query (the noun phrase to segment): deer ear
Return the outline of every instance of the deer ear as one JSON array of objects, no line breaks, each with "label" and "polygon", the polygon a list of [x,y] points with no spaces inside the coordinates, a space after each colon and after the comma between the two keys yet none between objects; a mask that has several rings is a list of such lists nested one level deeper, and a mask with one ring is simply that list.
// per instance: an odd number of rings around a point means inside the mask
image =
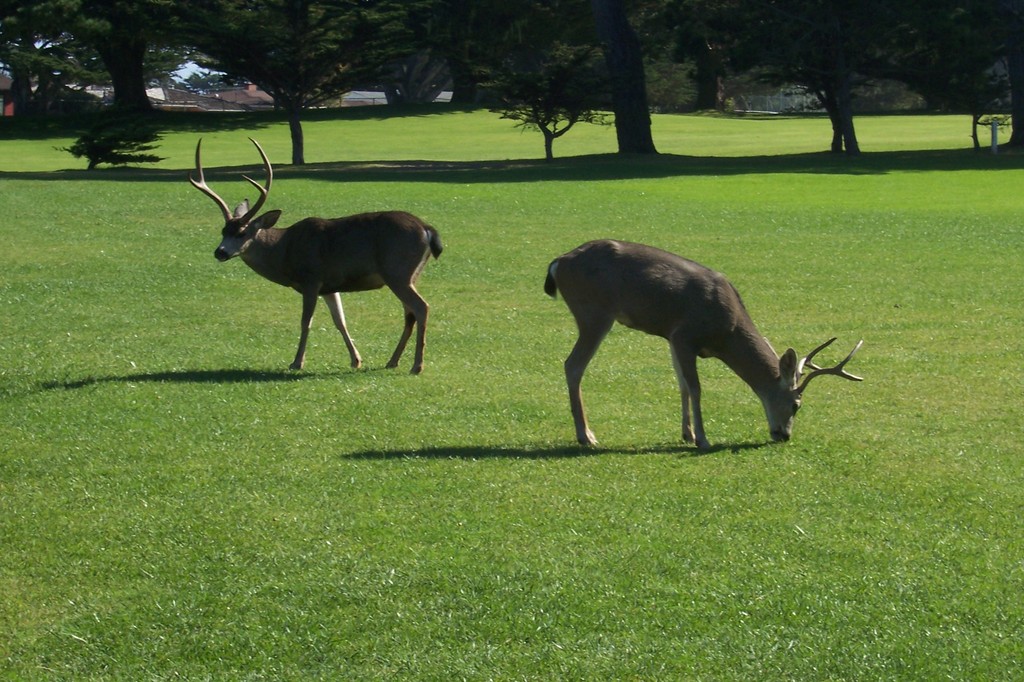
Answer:
[{"label": "deer ear", "polygon": [[253,220],[249,224],[250,228],[257,230],[270,228],[274,226],[282,214],[282,210],[273,210],[264,214]]},{"label": "deer ear", "polygon": [[237,218],[244,216],[249,210],[249,203],[247,199],[241,203],[234,209],[232,217]]},{"label": "deer ear", "polygon": [[789,347],[779,360],[779,367],[781,377],[788,382],[795,384],[798,378],[797,374],[799,370],[798,366],[799,362],[795,350]]}]

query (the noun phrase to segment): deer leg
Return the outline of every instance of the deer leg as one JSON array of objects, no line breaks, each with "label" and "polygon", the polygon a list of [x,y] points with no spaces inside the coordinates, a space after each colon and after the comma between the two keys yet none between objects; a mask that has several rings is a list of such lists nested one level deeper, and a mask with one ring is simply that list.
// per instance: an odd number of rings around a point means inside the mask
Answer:
[{"label": "deer leg", "polygon": [[596,445],[597,441],[586,420],[581,391],[581,383],[586,369],[612,325],[612,319],[602,319],[591,325],[578,324],[580,332],[579,338],[564,363],[570,406],[576,432],[577,441],[584,445]]},{"label": "deer leg", "polygon": [[317,305],[318,293],[317,289],[303,292],[303,302],[300,335],[299,345],[293,362],[290,366],[290,369],[296,370],[303,369],[305,352],[313,314]]},{"label": "deer leg", "polygon": [[412,334],[414,323],[416,327],[417,333],[414,362],[410,373],[417,374],[422,372],[424,360],[426,323],[429,310],[429,306],[410,283],[404,287],[391,288],[405,307],[405,322],[403,332],[392,356],[387,364],[387,368],[394,368],[398,366],[399,361]]},{"label": "deer leg", "polygon": [[[411,337],[416,318],[412,312],[406,309],[404,315],[404,326],[403,331],[396,348],[386,366],[388,368],[396,368],[404,351],[408,341]],[[413,373],[417,373],[414,367]]]},{"label": "deer leg", "polygon": [[333,320],[336,327],[340,332],[350,355],[351,368],[359,368],[361,365],[361,358],[347,329],[341,301],[340,294],[336,293],[324,295],[323,298],[332,315]]},{"label": "deer leg", "polygon": [[[704,431],[700,401],[700,385],[696,365],[697,356],[685,347],[683,342],[675,340],[670,340],[673,363],[680,389],[682,408],[682,436],[684,441],[696,443],[697,447],[701,449],[708,449],[710,445]],[[690,417],[692,407],[692,424]]]},{"label": "deer leg", "polygon": [[680,365],[676,355],[675,349],[670,344],[673,366],[676,374],[680,392],[681,402],[682,426],[682,437],[685,443],[695,443],[695,436],[693,426],[691,420],[691,398],[688,383],[684,380]]}]

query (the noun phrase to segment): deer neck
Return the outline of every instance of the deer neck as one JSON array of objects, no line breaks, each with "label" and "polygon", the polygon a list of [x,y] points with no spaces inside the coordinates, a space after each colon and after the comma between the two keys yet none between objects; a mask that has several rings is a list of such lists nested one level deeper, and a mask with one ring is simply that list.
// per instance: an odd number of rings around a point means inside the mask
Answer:
[{"label": "deer neck", "polygon": [[762,335],[751,324],[748,328],[737,329],[731,336],[725,349],[716,355],[748,384],[755,393],[763,399],[778,387],[780,378],[779,359],[774,350]]},{"label": "deer neck", "polygon": [[253,270],[269,280],[288,285],[281,279],[286,275],[285,259],[286,249],[278,248],[280,242],[285,235],[286,230],[275,228],[260,229],[240,253],[240,258]]}]

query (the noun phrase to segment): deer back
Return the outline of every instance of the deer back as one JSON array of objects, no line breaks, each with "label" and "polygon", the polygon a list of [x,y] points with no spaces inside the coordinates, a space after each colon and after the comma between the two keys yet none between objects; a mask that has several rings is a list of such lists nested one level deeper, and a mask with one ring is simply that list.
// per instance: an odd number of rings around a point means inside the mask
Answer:
[{"label": "deer back", "polygon": [[320,294],[377,289],[391,282],[414,282],[432,250],[432,237],[437,233],[419,218],[404,212],[381,212],[360,214],[332,219],[306,218],[287,228],[261,231],[255,240],[264,248],[250,248],[243,255],[244,260],[256,271],[268,278],[301,291],[314,283],[318,284]]},{"label": "deer back", "polygon": [[586,243],[556,260],[557,286],[570,309],[588,307],[599,308],[612,314],[615,320],[629,327],[666,338],[682,332],[690,336],[695,347],[717,345],[717,341],[732,334],[738,329],[754,327],[737,291],[724,276],[698,263],[650,246],[613,240],[599,240]]}]

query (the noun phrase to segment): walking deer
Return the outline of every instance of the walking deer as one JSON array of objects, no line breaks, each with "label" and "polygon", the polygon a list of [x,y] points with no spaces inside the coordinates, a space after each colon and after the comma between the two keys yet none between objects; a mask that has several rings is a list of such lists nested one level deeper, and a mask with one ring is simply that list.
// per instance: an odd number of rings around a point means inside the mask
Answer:
[{"label": "walking deer", "polygon": [[222,262],[238,256],[254,271],[268,280],[300,292],[303,301],[299,344],[291,369],[302,369],[313,314],[319,297],[323,298],[346,345],[353,369],[361,366],[361,358],[347,329],[339,292],[365,291],[387,286],[404,305],[405,326],[387,368],[397,367],[415,325],[417,334],[412,374],[422,372],[426,328],[429,306],[416,290],[415,284],[430,256],[439,257],[443,247],[437,230],[412,214],[398,211],[367,213],[332,219],[308,217],[284,229],[274,227],[282,212],[276,209],[255,217],[267,200],[273,179],[273,169],[264,151],[256,141],[250,138],[261,156],[266,176],[265,187],[248,176],[243,176],[260,194],[252,208],[246,199],[234,210],[206,184],[201,161],[201,138],[196,147],[196,178],[189,174],[191,184],[214,201],[223,215],[222,241],[213,254]]},{"label": "walking deer", "polygon": [[710,448],[704,429],[701,408],[701,389],[696,366],[697,357],[718,357],[752,388],[763,404],[772,439],[785,442],[791,436],[794,418],[809,382],[817,377],[828,374],[859,382],[863,379],[842,369],[864,342],[858,342],[846,358],[831,369],[812,364],[813,357],[837,339],[831,338],[801,360],[791,347],[780,358],[756,329],[736,289],[723,275],[697,263],[654,247],[621,241],[601,240],[586,243],[554,260],[549,266],[544,291],[554,298],[560,292],[577,324],[580,336],[564,364],[577,441],[588,446],[597,444],[584,413],[580,385],[587,366],[615,321],[631,328],[668,339],[681,394],[683,439],[703,449]]}]

